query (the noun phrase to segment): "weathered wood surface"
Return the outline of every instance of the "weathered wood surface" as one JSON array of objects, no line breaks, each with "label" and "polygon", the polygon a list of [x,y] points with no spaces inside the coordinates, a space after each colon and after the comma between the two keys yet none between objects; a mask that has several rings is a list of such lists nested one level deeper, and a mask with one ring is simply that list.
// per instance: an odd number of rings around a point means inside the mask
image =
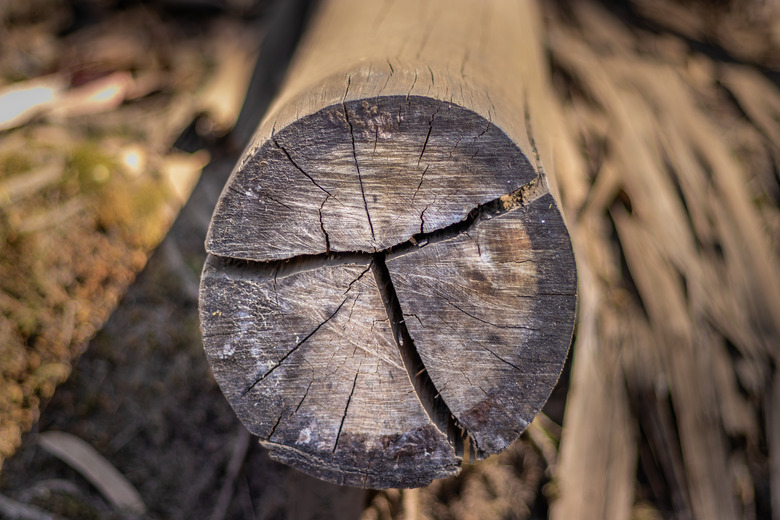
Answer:
[{"label": "weathered wood surface", "polygon": [[545,127],[536,104],[543,68],[533,20],[538,19],[533,2],[407,1],[388,3],[349,1],[323,2],[280,93],[224,189],[207,238],[208,261],[201,282],[201,321],[206,351],[219,384],[241,419],[275,458],[329,481],[366,487],[415,487],[457,472],[464,457],[482,458],[505,449],[535,417],[558,379],[571,339],[576,299],[576,276],[569,236],[558,208],[549,167],[543,171],[530,129]]}]

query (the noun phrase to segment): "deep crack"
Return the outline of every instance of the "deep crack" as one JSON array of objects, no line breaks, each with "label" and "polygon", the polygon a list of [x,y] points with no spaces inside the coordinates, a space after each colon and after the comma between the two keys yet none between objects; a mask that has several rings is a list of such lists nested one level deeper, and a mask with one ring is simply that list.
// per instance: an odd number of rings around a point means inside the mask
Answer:
[{"label": "deep crack", "polygon": [[464,233],[479,221],[494,218],[531,203],[548,192],[547,188],[540,178],[536,177],[520,188],[476,207],[462,220],[439,229],[425,233],[416,234],[407,241],[390,247],[383,251],[389,257],[396,257],[430,244],[450,239]]},{"label": "deep crack", "polygon": [[[374,254],[332,251],[322,218],[322,208],[332,195],[298,167],[286,151],[276,143],[293,164],[317,186],[328,195],[320,207],[320,224],[326,243],[326,254],[300,255],[276,262],[242,261],[211,255],[211,262],[218,262],[222,270],[245,276],[247,271],[262,274],[273,274],[275,283],[276,278],[328,265],[367,265],[364,271],[351,282],[344,293],[345,297],[336,310],[242,393],[242,398],[272,373],[337,314],[350,298],[349,291],[368,271],[372,270],[390,322],[394,340],[403,360],[403,364],[421,404],[434,425],[446,436],[458,456],[468,455],[473,460],[475,453],[479,459],[483,454],[476,442],[458,422],[441,395],[446,385],[439,389],[434,385],[416,348],[404,321],[404,316],[386,264],[386,259],[399,256],[425,246],[464,234],[479,221],[493,218],[527,205],[548,193],[546,182],[542,177],[536,177],[519,189],[477,206],[462,220],[440,229],[423,233],[425,208],[420,216],[421,222],[421,232],[406,241]],[[466,315],[485,324],[501,328],[535,330],[528,327],[516,326],[501,326],[475,316],[446,299],[448,303]],[[336,451],[346,416],[356,385],[359,370],[353,381],[352,391],[347,401],[333,450]],[[519,370],[517,366],[499,356],[490,349],[480,345],[501,361]],[[308,388],[293,413],[297,412],[308,393]],[[371,224],[364,192],[365,210]],[[345,105],[345,115],[349,124]],[[417,315],[409,315],[419,320]]]},{"label": "deep crack", "polygon": [[343,427],[347,414],[348,409],[356,387],[356,383],[360,372],[360,366],[359,366],[353,382],[352,388],[346,404],[342,418],[337,435],[334,446],[333,450],[334,454],[338,446],[338,444]]},{"label": "deep crack", "polygon": [[331,195],[327,195],[323,201],[318,211],[320,227],[324,237],[326,250],[324,254],[329,254],[331,250],[330,245],[330,241],[329,236],[324,226],[323,216],[322,212],[325,205],[329,199]]},{"label": "deep crack", "polygon": [[[342,106],[347,123],[349,128],[351,140],[353,158],[358,177],[359,182],[366,215],[372,239],[375,240],[374,230],[369,211],[362,178],[358,162],[356,150],[356,145],[353,126],[349,117],[347,108],[345,103],[342,101]],[[347,91],[349,87],[349,82],[348,80]],[[346,98],[346,91],[345,96]]]},{"label": "deep crack", "polygon": [[[325,265],[344,264],[365,264],[372,261],[378,252],[388,257],[397,257],[427,245],[451,239],[461,234],[466,234],[469,229],[481,220],[491,219],[527,205],[548,193],[546,184],[540,177],[536,177],[519,189],[477,206],[462,220],[433,231],[416,233],[410,239],[375,253],[340,251],[331,250],[324,253],[299,255],[274,261],[240,260],[212,254],[208,256],[214,260],[223,262],[220,268],[245,272],[270,273],[277,271],[280,276],[285,276],[299,271],[317,268]],[[538,293],[538,295],[559,295],[556,293]]]},{"label": "deep crack", "polygon": [[401,355],[406,370],[418,398],[430,420],[448,439],[458,456],[463,455],[463,448],[462,439],[457,435],[458,423],[443,398],[439,398],[439,393],[430,377],[409,333],[404,321],[402,310],[386,264],[384,255],[380,253],[374,256],[373,271],[375,279],[389,318],[394,339]]},{"label": "deep crack", "polygon": [[420,235],[424,234],[424,229],[425,221],[424,216],[426,211],[429,209],[430,205],[427,205],[423,210],[420,215]]}]

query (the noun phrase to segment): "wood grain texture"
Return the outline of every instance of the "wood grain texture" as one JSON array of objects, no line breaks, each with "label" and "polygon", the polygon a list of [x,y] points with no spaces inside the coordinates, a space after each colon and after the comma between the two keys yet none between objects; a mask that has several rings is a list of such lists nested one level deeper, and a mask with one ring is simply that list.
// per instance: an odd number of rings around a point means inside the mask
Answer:
[{"label": "wood grain texture", "polygon": [[534,26],[538,21],[534,3],[399,0],[394,2],[323,1],[281,92],[231,176],[214,213],[206,245],[210,256],[201,281],[201,317],[205,348],[219,384],[239,416],[276,458],[330,482],[368,487],[416,487],[458,472],[464,453],[481,458],[501,451],[516,439],[540,409],[558,379],[571,340],[576,300],[576,274],[570,240],[556,202],[551,172],[541,167],[531,128],[544,126],[532,108],[542,62]]},{"label": "wood grain texture", "polygon": [[571,337],[571,321],[560,318],[573,316],[575,306],[573,256],[561,217],[548,194],[521,208],[490,219],[482,219],[452,239],[429,245],[387,260],[404,313],[405,321],[431,379],[458,420],[474,440],[478,455],[500,452],[519,436],[541,408],[558,379]]},{"label": "wood grain texture", "polygon": [[[335,482],[370,487],[387,487],[399,479],[427,481],[456,473],[455,455],[445,436],[430,423],[412,388],[392,336],[391,328],[368,262],[359,259],[331,262],[314,270],[300,266],[287,273],[261,265],[211,258],[204,274],[203,289],[213,296],[200,311],[213,317],[204,321],[203,334],[207,345],[214,338],[223,338],[220,349],[206,350],[215,375],[235,411],[276,458]],[[425,457],[426,464],[419,464],[418,455]]]},{"label": "wood grain texture", "polygon": [[[630,518],[638,516],[638,504],[648,500],[665,515],[680,518],[769,517],[772,448],[768,441],[773,422],[772,369],[780,351],[780,270],[772,244],[777,242],[777,208],[768,193],[777,193],[776,168],[779,94],[776,86],[745,66],[720,62],[664,35],[635,32],[597,3],[582,1],[551,17],[550,43],[554,64],[566,78],[564,112],[567,128],[572,168],[564,193],[591,191],[581,198],[564,197],[571,231],[578,256],[582,300],[558,469],[558,499],[551,507],[551,519]],[[638,472],[649,477],[647,486],[634,479]],[[729,24],[744,13],[744,9],[725,20]],[[687,64],[696,62],[696,74],[691,74]],[[722,96],[724,87],[734,99]],[[667,15],[670,24],[681,21]]]},{"label": "wood grain texture", "polygon": [[234,175],[214,217],[208,248],[212,254],[264,261],[335,251],[376,252],[409,240],[413,235],[433,231],[463,220],[476,207],[522,187],[536,175],[527,158],[502,131],[478,114],[448,102],[417,96],[386,96],[329,106],[276,132]]}]

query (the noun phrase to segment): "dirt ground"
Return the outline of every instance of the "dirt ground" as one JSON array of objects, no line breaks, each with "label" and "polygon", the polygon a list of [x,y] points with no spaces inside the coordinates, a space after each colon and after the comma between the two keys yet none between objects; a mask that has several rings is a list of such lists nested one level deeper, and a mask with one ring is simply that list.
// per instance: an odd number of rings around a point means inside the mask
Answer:
[{"label": "dirt ground", "polygon": [[[254,30],[267,14],[268,6],[245,2],[202,5],[192,10],[161,1],[143,7],[119,2],[57,2],[47,15],[42,2],[7,7],[10,33],[18,34],[25,30],[63,48],[52,51],[62,60],[67,45],[82,46],[82,74],[106,75],[97,65],[121,67],[122,48],[112,48],[112,25],[121,19],[121,33],[148,36],[152,55],[138,56],[139,41],[129,44],[129,57],[152,62],[146,69],[139,63],[131,64],[135,76],[151,71],[160,83],[146,96],[101,119],[105,131],[95,134],[95,118],[42,123],[69,129],[78,147],[90,146],[89,161],[104,153],[105,135],[111,133],[111,120],[125,126],[137,124],[136,141],[146,158],[152,157],[157,146],[165,155],[176,147],[185,155],[207,146],[212,159],[182,215],[100,332],[90,342],[86,353],[73,366],[68,379],[51,397],[54,380],[25,397],[28,403],[19,424],[33,427],[15,456],[5,461],[0,478],[3,500],[13,500],[0,516],[84,518],[108,518],[125,516],[70,466],[41,449],[37,432],[66,431],[98,450],[141,494],[146,510],[142,516],[152,518],[288,517],[286,510],[301,506],[288,500],[290,485],[301,486],[286,468],[269,461],[237,421],[212,379],[202,352],[197,319],[197,284],[204,256],[202,244],[213,204],[238,155],[219,122],[200,106],[203,73],[216,65],[205,61],[220,57],[198,49],[216,18],[240,28]],[[145,261],[145,253],[161,239],[145,237],[132,248],[140,230],[129,228],[124,241],[113,238],[111,225],[97,224],[85,213],[70,220],[65,242],[76,247],[64,250],[63,268],[83,262],[87,273],[119,262],[116,271],[105,273],[102,290],[90,293],[105,311],[84,304],[84,312],[92,313],[93,330],[65,338],[56,358],[67,377],[70,359],[85,349],[83,343],[100,323]],[[32,370],[55,355],[40,351],[43,342],[23,333],[19,340],[28,344],[19,375],[7,375],[25,381],[25,366]],[[84,196],[79,185],[74,193],[45,192],[22,202],[39,208],[53,198]],[[20,80],[9,58],[27,51],[26,43],[5,49],[5,80]],[[57,333],[57,310],[43,307],[35,317],[45,330]],[[64,70],[72,81],[75,73],[61,60],[27,72],[32,76]],[[2,255],[9,269],[24,268],[25,255],[8,256],[15,242],[7,242]],[[154,62],[169,50],[190,57],[191,63]],[[50,232],[37,241],[59,252],[63,238]],[[103,44],[106,64],[83,56]],[[143,208],[130,206],[126,220],[143,221]],[[4,209],[3,215],[28,211],[17,203]],[[101,258],[78,253],[92,247],[104,252]],[[101,206],[112,216],[119,208],[110,202]],[[169,226],[162,217],[153,223],[158,229]],[[4,295],[14,277],[5,273]],[[139,195],[149,210],[149,192]],[[94,235],[110,243],[92,245]],[[187,88],[194,88],[199,96],[186,97]],[[166,107],[178,105],[179,113],[172,115]],[[94,197],[101,202],[107,196],[104,189]],[[44,411],[34,423],[41,398]],[[9,395],[9,385],[3,382],[3,395]],[[186,71],[189,82],[175,76]],[[155,135],[151,127],[168,130]],[[27,59],[40,58],[34,51]],[[4,177],[16,173],[5,169]]]}]

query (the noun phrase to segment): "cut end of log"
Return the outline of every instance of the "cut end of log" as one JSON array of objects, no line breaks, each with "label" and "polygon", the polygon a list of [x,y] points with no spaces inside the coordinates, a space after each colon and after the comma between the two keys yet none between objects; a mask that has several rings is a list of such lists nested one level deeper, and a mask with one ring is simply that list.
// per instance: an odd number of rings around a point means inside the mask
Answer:
[{"label": "cut end of log", "polygon": [[240,418],[277,460],[334,483],[373,488],[417,487],[458,472],[467,442],[470,455],[480,459],[509,447],[538,413],[558,379],[571,340],[576,300],[576,275],[569,237],[555,201],[523,152],[502,130],[474,112],[451,103],[418,96],[390,96],[356,100],[330,106],[276,131],[240,163],[226,187],[214,216],[207,243],[210,255],[201,280],[201,321],[206,352],[218,383]]}]

